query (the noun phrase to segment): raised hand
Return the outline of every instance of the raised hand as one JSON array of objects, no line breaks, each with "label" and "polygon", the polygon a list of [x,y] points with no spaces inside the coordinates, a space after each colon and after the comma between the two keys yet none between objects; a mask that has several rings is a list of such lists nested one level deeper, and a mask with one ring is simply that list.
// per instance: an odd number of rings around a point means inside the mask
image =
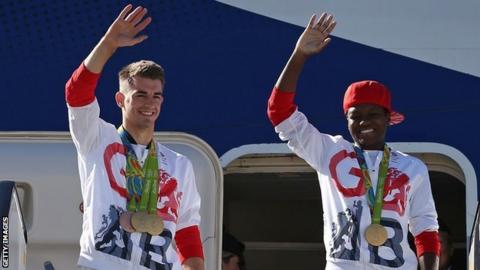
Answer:
[{"label": "raised hand", "polygon": [[333,30],[336,24],[333,18],[333,16],[325,13],[323,13],[318,20],[316,15],[312,15],[308,24],[304,31],[298,40],[295,48],[295,52],[300,54],[306,57],[309,57],[320,52],[330,41],[329,35]]},{"label": "raised hand", "polygon": [[118,48],[122,47],[133,46],[145,40],[148,36],[144,35],[138,35],[140,31],[146,28],[150,23],[152,19],[150,17],[144,18],[147,13],[147,9],[140,6],[131,11],[134,7],[130,4],[123,9],[119,15],[111,25],[103,37],[87,57],[84,61],[84,65],[92,72],[97,73],[101,72],[105,64]]},{"label": "raised hand", "polygon": [[311,17],[308,25],[297,41],[295,48],[290,58],[284,68],[277,81],[275,86],[282,91],[287,92],[296,92],[297,83],[305,63],[309,57],[320,52],[331,40],[329,35],[333,30],[336,24],[332,16],[325,13],[323,13],[317,22],[316,14]]},{"label": "raised hand", "polygon": [[130,4],[124,8],[116,19],[109,28],[104,36],[105,41],[115,48],[130,46],[135,45],[145,40],[148,37],[145,35],[141,35],[137,36],[139,32],[146,28],[151,22],[151,17],[144,18],[147,13],[147,9],[140,6],[131,11],[134,7]]}]

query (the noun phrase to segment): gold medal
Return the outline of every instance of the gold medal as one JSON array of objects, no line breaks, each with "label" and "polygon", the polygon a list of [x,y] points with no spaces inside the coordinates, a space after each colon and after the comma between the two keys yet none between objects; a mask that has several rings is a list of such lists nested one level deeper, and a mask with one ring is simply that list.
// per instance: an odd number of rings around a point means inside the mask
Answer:
[{"label": "gold medal", "polygon": [[132,225],[138,233],[139,232],[146,232],[152,235],[158,235],[162,233],[163,232],[164,226],[163,219],[159,216],[155,214],[149,214],[145,211],[140,211],[142,212],[137,212],[133,214],[131,221]]},{"label": "gold medal", "polygon": [[155,214],[149,214],[147,218],[148,220],[147,225],[148,223],[147,229],[147,233],[148,233],[152,235],[159,235],[163,232],[164,228],[164,226],[163,219],[159,216]]},{"label": "gold medal", "polygon": [[383,226],[379,224],[370,224],[365,231],[365,239],[366,239],[368,243],[374,246],[380,246],[384,244],[388,238],[388,234],[387,231],[384,226]]},{"label": "gold medal", "polygon": [[[164,223],[162,218],[157,215],[158,191],[158,184],[159,178],[158,171],[158,160],[155,140],[153,138],[149,144],[149,148],[147,157],[143,166],[141,166],[131,145],[128,132],[121,127],[119,133],[123,143],[128,149],[126,161],[127,161],[127,188],[129,196],[127,203],[127,210],[132,213],[130,221],[135,232],[148,233],[152,235],[160,235],[164,229]],[[124,227],[129,227],[125,220],[123,223]],[[140,201],[137,200],[140,196]]]}]

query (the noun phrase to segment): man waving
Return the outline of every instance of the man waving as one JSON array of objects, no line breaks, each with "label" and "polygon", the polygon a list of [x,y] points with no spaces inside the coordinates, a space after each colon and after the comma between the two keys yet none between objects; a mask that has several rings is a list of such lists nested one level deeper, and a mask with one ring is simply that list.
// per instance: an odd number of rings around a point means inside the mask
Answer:
[{"label": "man waving", "polygon": [[[155,141],[154,136],[155,123],[161,110],[165,80],[163,67],[151,61],[142,60],[125,66],[119,73],[119,89],[114,98],[122,113],[122,124],[118,128],[100,119],[100,109],[95,96],[96,85],[104,66],[117,49],[135,45],[145,40],[148,36],[138,34],[152,22],[150,17],[145,18],[148,9],[128,5],[123,9],[96,46],[71,77],[66,85],[66,100],[68,104],[70,131],[77,151],[84,209],[79,265],[84,269],[183,269],[204,270],[203,253],[199,230],[200,216],[200,198],[196,187],[193,169],[190,160]],[[177,251],[171,246],[175,238]]]}]

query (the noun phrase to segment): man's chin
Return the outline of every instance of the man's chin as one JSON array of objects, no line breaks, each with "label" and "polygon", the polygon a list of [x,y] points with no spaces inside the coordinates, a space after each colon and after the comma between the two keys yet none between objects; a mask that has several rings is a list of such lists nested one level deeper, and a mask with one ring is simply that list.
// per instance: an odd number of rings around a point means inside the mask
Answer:
[{"label": "man's chin", "polygon": [[135,128],[139,131],[147,131],[154,130],[155,128],[155,121],[142,121],[141,123],[137,123],[135,126],[134,124]]}]

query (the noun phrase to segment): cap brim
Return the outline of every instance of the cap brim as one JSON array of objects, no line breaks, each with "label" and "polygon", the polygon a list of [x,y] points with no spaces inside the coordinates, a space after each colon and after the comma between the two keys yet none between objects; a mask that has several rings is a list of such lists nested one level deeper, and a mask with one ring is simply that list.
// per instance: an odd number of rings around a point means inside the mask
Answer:
[{"label": "cap brim", "polygon": [[389,124],[391,125],[395,125],[400,123],[404,121],[405,117],[403,114],[393,111],[390,114],[390,120]]}]

